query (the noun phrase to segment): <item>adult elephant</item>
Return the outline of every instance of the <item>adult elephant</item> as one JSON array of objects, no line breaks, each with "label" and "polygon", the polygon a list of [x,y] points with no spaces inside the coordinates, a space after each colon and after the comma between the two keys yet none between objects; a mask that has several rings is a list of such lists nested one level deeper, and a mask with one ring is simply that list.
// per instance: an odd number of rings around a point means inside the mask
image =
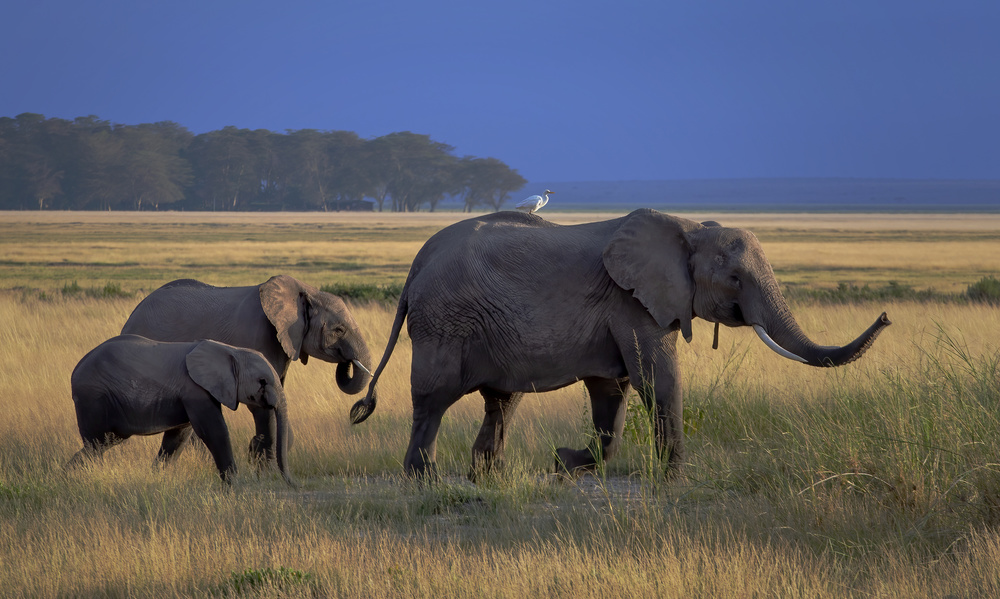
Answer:
[{"label": "adult elephant", "polygon": [[[300,359],[305,365],[310,357],[337,364],[336,381],[342,393],[353,394],[361,392],[370,380],[370,352],[352,315],[341,298],[303,283],[288,275],[278,275],[259,285],[239,287],[216,287],[191,279],[177,280],[166,284],[151,293],[137,305],[122,330],[122,334],[134,334],[161,341],[190,341],[209,339],[258,351],[269,361],[284,384],[290,362]],[[274,411],[249,406],[255,422],[256,434],[249,445],[252,458],[274,460],[276,439]],[[167,458],[190,438],[191,427],[183,427],[165,432],[159,454]]]},{"label": "adult elephant", "polygon": [[889,322],[884,312],[866,332],[844,347],[822,347],[809,339],[794,320],[756,237],[749,231],[696,222],[644,209],[614,220],[562,227],[530,214],[503,212],[458,222],[431,237],[416,256],[403,289],[387,347],[366,396],[351,409],[353,422],[363,421],[376,407],[375,385],[390,356],[405,318],[412,341],[412,383],[413,423],[404,468],[417,475],[434,471],[436,437],[445,410],[465,394],[478,390],[485,399],[485,418],[473,448],[473,477],[501,457],[512,418],[524,392],[553,390],[583,379],[591,399],[593,420],[598,436],[586,450],[557,449],[557,466],[573,472],[613,456],[619,447],[625,417],[627,388],[631,384],[654,414],[657,446],[671,470],[683,459],[682,396],[675,343],[679,332],[690,342],[692,320],[696,317],[731,327],[752,326],[768,346],[789,358],[814,366],[841,366],[859,358]]}]

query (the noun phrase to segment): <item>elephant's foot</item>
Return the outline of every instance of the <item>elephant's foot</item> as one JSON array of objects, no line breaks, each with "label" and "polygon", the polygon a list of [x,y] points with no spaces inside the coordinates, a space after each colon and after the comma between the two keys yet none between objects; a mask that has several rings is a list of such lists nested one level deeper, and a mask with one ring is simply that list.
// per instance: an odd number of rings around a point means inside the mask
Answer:
[{"label": "elephant's foot", "polygon": [[248,459],[253,469],[259,473],[270,468],[272,466],[276,467],[276,455],[273,441],[270,442],[263,434],[258,434],[251,439],[248,449]]},{"label": "elephant's foot", "polygon": [[430,461],[419,460],[411,462],[404,462],[404,470],[405,474],[422,484],[427,483],[434,483],[439,481],[440,477],[437,471],[436,462]]},{"label": "elephant's foot", "polygon": [[597,462],[591,449],[576,450],[568,448],[557,448],[556,453],[555,469],[557,473],[573,476],[596,470]]},{"label": "elephant's foot", "polygon": [[99,454],[88,448],[84,448],[76,453],[64,466],[64,470],[72,470],[83,466],[86,462],[95,460],[95,459],[99,458]]},{"label": "elephant's foot", "polygon": [[474,453],[473,461],[468,474],[468,479],[474,483],[483,480],[491,474],[502,471],[504,466],[504,461],[502,457],[487,455],[476,456]]}]

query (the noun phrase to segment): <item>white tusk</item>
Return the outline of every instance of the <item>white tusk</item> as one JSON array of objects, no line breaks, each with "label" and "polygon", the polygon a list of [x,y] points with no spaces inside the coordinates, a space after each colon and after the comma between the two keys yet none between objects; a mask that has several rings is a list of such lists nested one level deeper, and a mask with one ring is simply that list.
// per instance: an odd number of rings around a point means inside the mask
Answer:
[{"label": "white tusk", "polygon": [[351,361],[355,366],[363,371],[370,376],[372,376],[371,372],[359,361],[359,360],[355,359]]},{"label": "white tusk", "polygon": [[793,353],[786,350],[777,344],[766,332],[762,326],[754,324],[753,327],[755,331],[762,341],[771,349],[783,357],[803,363],[809,363],[805,359]]}]

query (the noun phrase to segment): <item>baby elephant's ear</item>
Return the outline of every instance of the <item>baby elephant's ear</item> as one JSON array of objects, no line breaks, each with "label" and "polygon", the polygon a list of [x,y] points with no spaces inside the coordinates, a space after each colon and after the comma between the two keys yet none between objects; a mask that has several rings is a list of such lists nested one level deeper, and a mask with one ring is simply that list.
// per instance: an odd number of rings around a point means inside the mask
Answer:
[{"label": "baby elephant's ear", "polygon": [[199,343],[185,358],[188,374],[195,383],[210,393],[217,401],[235,411],[239,404],[237,397],[237,385],[233,360],[233,354],[227,346],[213,341],[206,340]]}]

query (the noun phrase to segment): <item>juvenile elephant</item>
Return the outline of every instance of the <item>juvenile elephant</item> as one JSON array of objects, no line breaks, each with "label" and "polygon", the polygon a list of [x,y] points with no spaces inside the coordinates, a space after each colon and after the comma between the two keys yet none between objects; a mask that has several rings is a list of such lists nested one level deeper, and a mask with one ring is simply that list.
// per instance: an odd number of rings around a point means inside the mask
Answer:
[{"label": "juvenile elephant", "polygon": [[[259,285],[240,287],[217,287],[189,279],[177,280],[166,284],[151,293],[137,305],[122,330],[122,334],[135,334],[162,341],[191,341],[209,339],[258,351],[271,363],[283,385],[290,362],[299,359],[305,364],[310,356],[328,362],[337,363],[336,380],[341,391],[349,395],[361,392],[371,379],[367,364],[371,363],[370,352],[352,315],[341,298],[308,285],[288,275],[278,275]],[[249,447],[253,458],[273,460],[275,445],[273,411],[250,406],[257,432]],[[181,446],[190,436],[191,430],[183,427],[165,432],[160,452],[168,454]]]},{"label": "juvenile elephant", "polygon": [[613,220],[563,227],[529,214],[503,212],[461,221],[433,235],[416,256],[405,282],[385,353],[374,375],[368,395],[352,407],[352,421],[361,422],[375,409],[374,387],[391,354],[405,318],[412,341],[411,388],[414,420],[404,464],[406,471],[417,474],[433,471],[437,433],[445,410],[465,394],[478,390],[485,399],[485,417],[473,448],[472,477],[501,456],[514,413],[524,392],[553,390],[583,379],[591,398],[593,421],[599,438],[585,450],[557,449],[557,466],[570,471],[589,467],[614,455],[619,446],[625,417],[627,386],[635,388],[654,415],[656,443],[670,470],[679,466],[683,456],[682,397],[675,343],[679,332],[690,342],[692,319],[698,317],[728,326],[752,326],[768,346],[789,358],[814,366],[838,366],[860,358],[889,321],[884,313],[859,337],[844,347],[822,347],[809,340],[793,318],[756,237],[748,231],[700,223],[644,209]]},{"label": "juvenile elephant", "polygon": [[[259,352],[208,340],[193,342],[159,342],[135,335],[121,335],[105,341],[82,358],[70,377],[79,431],[85,446],[66,464],[70,468],[89,456],[100,456],[109,448],[133,436],[192,429],[208,448],[223,480],[229,482],[236,469],[228,429],[221,409],[223,405],[235,411],[240,403],[274,414],[276,425],[276,463],[286,483],[293,484],[287,468],[287,410],[284,392],[274,369]],[[170,462],[178,455],[183,446],[160,449],[158,461]]]}]

